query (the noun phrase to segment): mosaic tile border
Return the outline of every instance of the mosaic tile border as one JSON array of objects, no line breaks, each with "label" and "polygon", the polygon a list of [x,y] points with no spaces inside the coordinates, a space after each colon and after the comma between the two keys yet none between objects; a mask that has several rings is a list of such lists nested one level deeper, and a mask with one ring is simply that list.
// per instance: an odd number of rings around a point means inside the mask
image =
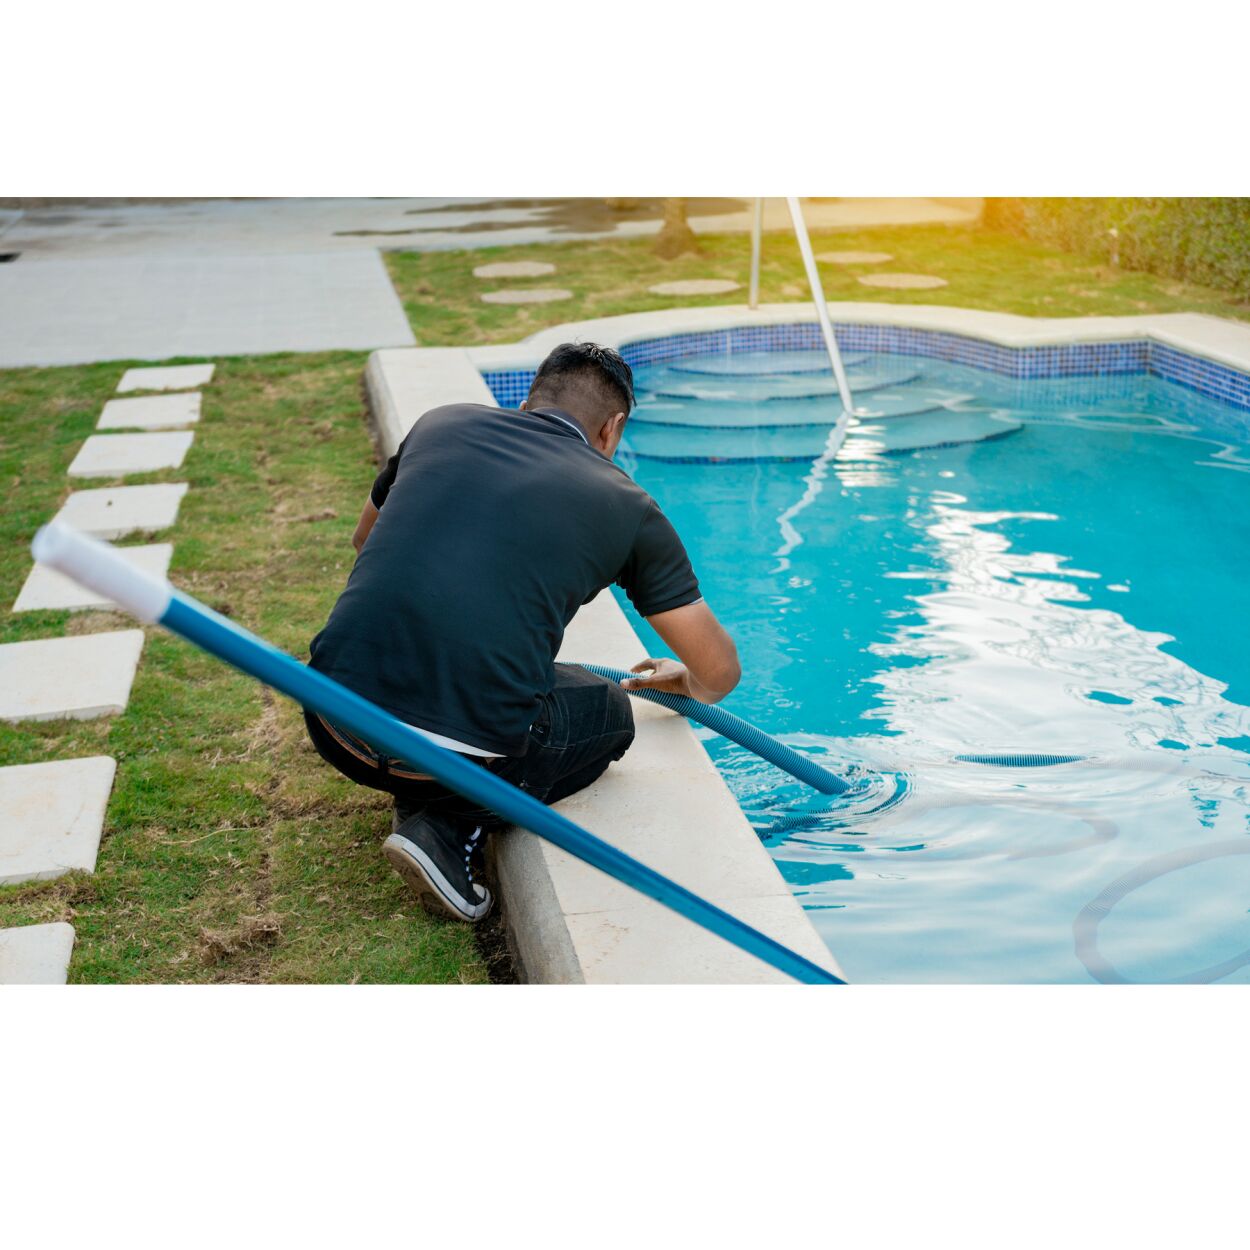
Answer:
[{"label": "mosaic tile border", "polygon": [[[1148,339],[1023,347],[1010,347],[955,333],[882,325],[835,323],[839,346],[847,351],[867,351],[934,358],[1022,379],[1134,374],[1151,374],[1244,411],[1250,411],[1250,374]],[[642,339],[625,344],[619,349],[632,368],[694,355],[756,351],[814,350],[823,346],[817,323],[800,323],[744,326]],[[535,369],[484,370],[483,375],[498,404],[513,408],[526,397]]]}]

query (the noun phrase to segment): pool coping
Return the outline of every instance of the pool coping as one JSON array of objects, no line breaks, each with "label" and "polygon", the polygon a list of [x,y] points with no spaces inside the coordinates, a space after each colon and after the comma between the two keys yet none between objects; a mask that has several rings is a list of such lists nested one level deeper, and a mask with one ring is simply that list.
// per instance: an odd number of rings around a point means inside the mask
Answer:
[{"label": "pool coping", "polygon": [[[832,302],[828,305],[833,322],[846,326],[879,327],[947,334],[1012,350],[1117,343],[1154,343],[1250,376],[1250,324],[1198,313],[1147,314],[1113,317],[1039,318],[943,305]],[[755,326],[778,326],[815,322],[815,308],[810,302],[762,305],[753,311],[743,304],[660,310],[566,323],[538,331],[518,343],[464,348],[472,362],[484,372],[534,368],[553,347],[574,338],[595,340],[618,348],[644,340]]]},{"label": "pool coping", "polygon": [[[638,739],[626,757],[594,785],[559,806],[576,821],[840,974],[840,969],[774,864],[687,722],[650,704],[635,701]],[[496,840],[495,857],[510,939],[524,979],[548,983],[730,983],[783,981],[783,977],[522,830],[513,830]],[[589,339],[623,349],[651,341],[757,327],[809,327],[816,322],[812,303],[748,306],[740,305],[668,309],[567,323],[543,329],[519,343],[476,347],[383,349],[369,356],[365,386],[383,454],[390,455],[412,424],[431,408],[450,402],[500,403],[485,378],[513,374],[512,387],[521,386],[551,348],[569,339]],[[1250,326],[1192,313],[1042,319],[938,305],[833,303],[829,310],[837,326],[914,335],[911,350],[931,354],[917,335],[948,336],[1015,352],[1100,345],[1157,344],[1161,348],[1235,372],[1250,409]],[[627,667],[646,652],[612,595],[604,593],[577,614],[566,635],[561,657]],[[1076,373],[1152,371],[1150,352],[1092,352]],[[1021,365],[1020,377],[1065,372],[1062,355],[1049,354]]]}]

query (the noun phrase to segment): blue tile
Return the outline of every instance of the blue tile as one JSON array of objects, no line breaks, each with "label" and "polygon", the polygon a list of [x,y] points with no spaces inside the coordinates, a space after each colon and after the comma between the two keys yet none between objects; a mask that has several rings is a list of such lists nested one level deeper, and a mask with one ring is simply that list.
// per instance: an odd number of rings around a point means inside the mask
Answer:
[{"label": "blue tile", "polygon": [[[1243,410],[1250,410],[1250,375],[1146,340],[1009,348],[959,334],[891,326],[834,323],[839,345],[843,350],[920,356],[965,365],[1020,379],[1137,374],[1152,374]],[[819,350],[823,343],[818,324],[805,322],[783,325],[745,326],[635,341],[622,348],[622,355],[633,368],[695,355],[759,351]],[[486,371],[483,375],[498,404],[512,408],[526,398],[535,370]]]}]

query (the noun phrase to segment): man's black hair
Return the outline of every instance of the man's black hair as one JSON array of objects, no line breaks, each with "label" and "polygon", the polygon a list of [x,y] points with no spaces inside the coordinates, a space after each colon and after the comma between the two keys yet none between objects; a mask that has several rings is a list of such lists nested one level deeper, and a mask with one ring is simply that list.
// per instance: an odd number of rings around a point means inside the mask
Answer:
[{"label": "man's black hair", "polygon": [[605,419],[622,410],[628,415],[634,404],[633,377],[631,368],[616,350],[595,343],[578,342],[560,344],[542,361],[531,386],[526,406],[534,407],[536,401],[563,405],[569,400],[569,410],[574,416]]}]

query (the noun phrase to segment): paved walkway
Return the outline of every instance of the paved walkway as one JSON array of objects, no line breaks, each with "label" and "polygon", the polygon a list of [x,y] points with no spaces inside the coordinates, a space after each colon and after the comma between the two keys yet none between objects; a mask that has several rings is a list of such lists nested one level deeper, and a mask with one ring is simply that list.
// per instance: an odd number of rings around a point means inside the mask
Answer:
[{"label": "paved walkway", "polygon": [[[378,252],[385,249],[438,250],[653,234],[660,228],[659,200],[645,200],[628,215],[613,214],[603,200],[359,199],[216,200],[169,204],[0,210],[0,254],[19,254],[0,266],[0,368],[61,365],[101,361],[407,346],[415,340]],[[812,228],[971,221],[980,202],[913,198],[808,201],[804,209]],[[751,227],[751,200],[731,198],[690,200],[691,224],[696,231],[745,231]],[[789,217],[782,200],[768,200],[764,227],[788,230]]]},{"label": "paved walkway", "polygon": [[[75,364],[118,359],[162,360],[178,356],[213,356],[411,345],[415,340],[378,252],[357,247],[353,250],[331,253],[224,256],[163,255],[106,259],[97,256],[43,261],[26,257],[0,266],[0,368]],[[13,245],[0,235],[0,248]]]},{"label": "paved walkway", "polygon": [[[628,215],[612,214],[603,200],[359,199],[216,200],[169,204],[0,210],[0,254],[17,253],[17,258],[0,265],[0,368],[65,365],[100,361],[408,346],[415,340],[378,252],[387,249],[438,250],[653,234],[660,228],[659,200],[645,200]],[[808,201],[804,209],[812,228],[971,221],[981,202],[913,198]],[[691,224],[696,231],[745,231],[751,227],[751,200],[731,198],[690,200]],[[765,229],[790,229],[783,200],[766,201]]]}]

